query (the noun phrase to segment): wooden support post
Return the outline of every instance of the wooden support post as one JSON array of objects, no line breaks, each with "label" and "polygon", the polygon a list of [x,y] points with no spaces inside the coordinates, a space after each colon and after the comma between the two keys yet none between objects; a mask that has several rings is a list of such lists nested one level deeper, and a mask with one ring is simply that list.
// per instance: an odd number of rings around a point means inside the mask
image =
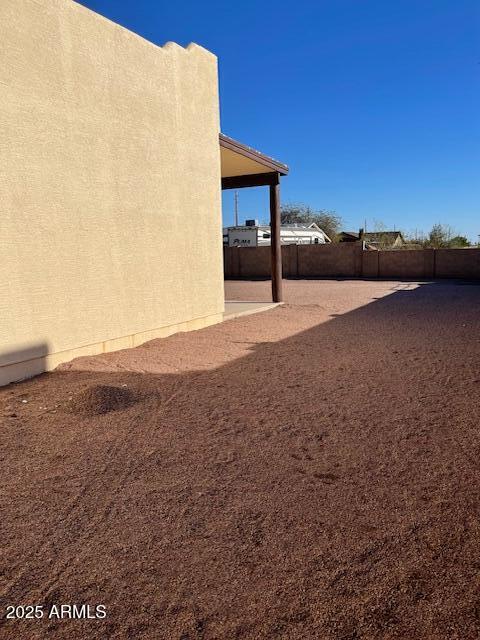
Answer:
[{"label": "wooden support post", "polygon": [[270,186],[270,214],[271,236],[271,265],[272,287],[272,296],[273,302],[283,302],[282,287],[282,261],[281,250],[280,227],[281,223],[280,208],[280,192],[279,175],[277,172],[276,178]]}]

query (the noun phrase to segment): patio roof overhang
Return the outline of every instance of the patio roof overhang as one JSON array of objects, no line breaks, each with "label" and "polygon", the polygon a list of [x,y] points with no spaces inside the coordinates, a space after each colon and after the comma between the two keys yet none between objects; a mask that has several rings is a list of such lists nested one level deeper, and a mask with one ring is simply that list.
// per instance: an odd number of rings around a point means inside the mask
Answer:
[{"label": "patio roof overhang", "polygon": [[221,133],[219,139],[220,146],[221,164],[222,190],[262,186],[269,186],[270,192],[271,259],[272,285],[272,298],[274,302],[282,302],[282,265],[280,235],[280,177],[288,175],[288,166]]},{"label": "patio roof overhang", "polygon": [[288,174],[288,166],[264,154],[225,135],[220,134],[222,189],[240,188],[248,186],[259,186],[272,184],[272,175],[283,176]]}]

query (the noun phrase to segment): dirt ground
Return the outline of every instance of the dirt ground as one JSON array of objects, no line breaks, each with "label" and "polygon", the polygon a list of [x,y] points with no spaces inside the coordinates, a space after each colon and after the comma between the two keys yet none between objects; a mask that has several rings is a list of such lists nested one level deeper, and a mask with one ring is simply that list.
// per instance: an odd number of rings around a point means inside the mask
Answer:
[{"label": "dirt ground", "polygon": [[[1,638],[205,640],[266,639],[479,639],[480,635],[480,285],[448,282],[286,281],[286,306],[198,331],[151,342],[135,349],[74,361],[50,374],[0,389],[1,455]],[[106,605],[107,617],[95,620],[48,619],[53,604]],[[269,299],[269,282],[228,282],[227,299]],[[5,620],[6,605],[43,605],[44,617],[38,620]]]}]

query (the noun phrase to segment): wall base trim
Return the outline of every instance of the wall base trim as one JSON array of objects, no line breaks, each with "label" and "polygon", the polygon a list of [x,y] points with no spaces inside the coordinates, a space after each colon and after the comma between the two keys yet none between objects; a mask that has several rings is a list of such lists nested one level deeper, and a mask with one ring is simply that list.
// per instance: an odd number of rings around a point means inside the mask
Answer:
[{"label": "wall base trim", "polygon": [[198,330],[219,323],[223,321],[223,313],[219,313],[142,332],[132,334],[109,340],[25,360],[21,362],[7,364],[0,367],[0,387],[13,382],[21,381],[54,369],[60,364],[82,356],[90,356],[135,347],[157,338],[165,338],[176,333]]}]

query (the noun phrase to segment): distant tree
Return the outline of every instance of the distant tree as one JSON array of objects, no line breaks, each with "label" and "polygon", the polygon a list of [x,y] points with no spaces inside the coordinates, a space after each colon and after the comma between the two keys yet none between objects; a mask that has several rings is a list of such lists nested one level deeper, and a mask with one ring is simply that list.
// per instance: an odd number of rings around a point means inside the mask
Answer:
[{"label": "distant tree", "polygon": [[308,224],[315,223],[326,233],[333,242],[337,241],[337,236],[340,231],[342,223],[342,219],[335,211],[323,210],[317,210],[303,203],[288,203],[281,206],[281,224]]},{"label": "distant tree", "polygon": [[437,248],[444,248],[449,247],[452,239],[454,237],[452,227],[438,223],[434,224],[431,230],[425,243],[426,247]]},{"label": "distant tree", "polygon": [[464,236],[455,236],[450,240],[449,245],[449,246],[453,248],[469,247],[472,245],[471,244],[468,239]]},{"label": "distant tree", "polygon": [[406,243],[422,245],[426,245],[427,239],[423,230],[415,229],[402,231],[402,233]]},{"label": "distant tree", "polygon": [[374,226],[373,230],[375,233],[379,233],[387,231],[387,227],[385,223],[381,220],[377,219],[373,219],[373,226]]}]

